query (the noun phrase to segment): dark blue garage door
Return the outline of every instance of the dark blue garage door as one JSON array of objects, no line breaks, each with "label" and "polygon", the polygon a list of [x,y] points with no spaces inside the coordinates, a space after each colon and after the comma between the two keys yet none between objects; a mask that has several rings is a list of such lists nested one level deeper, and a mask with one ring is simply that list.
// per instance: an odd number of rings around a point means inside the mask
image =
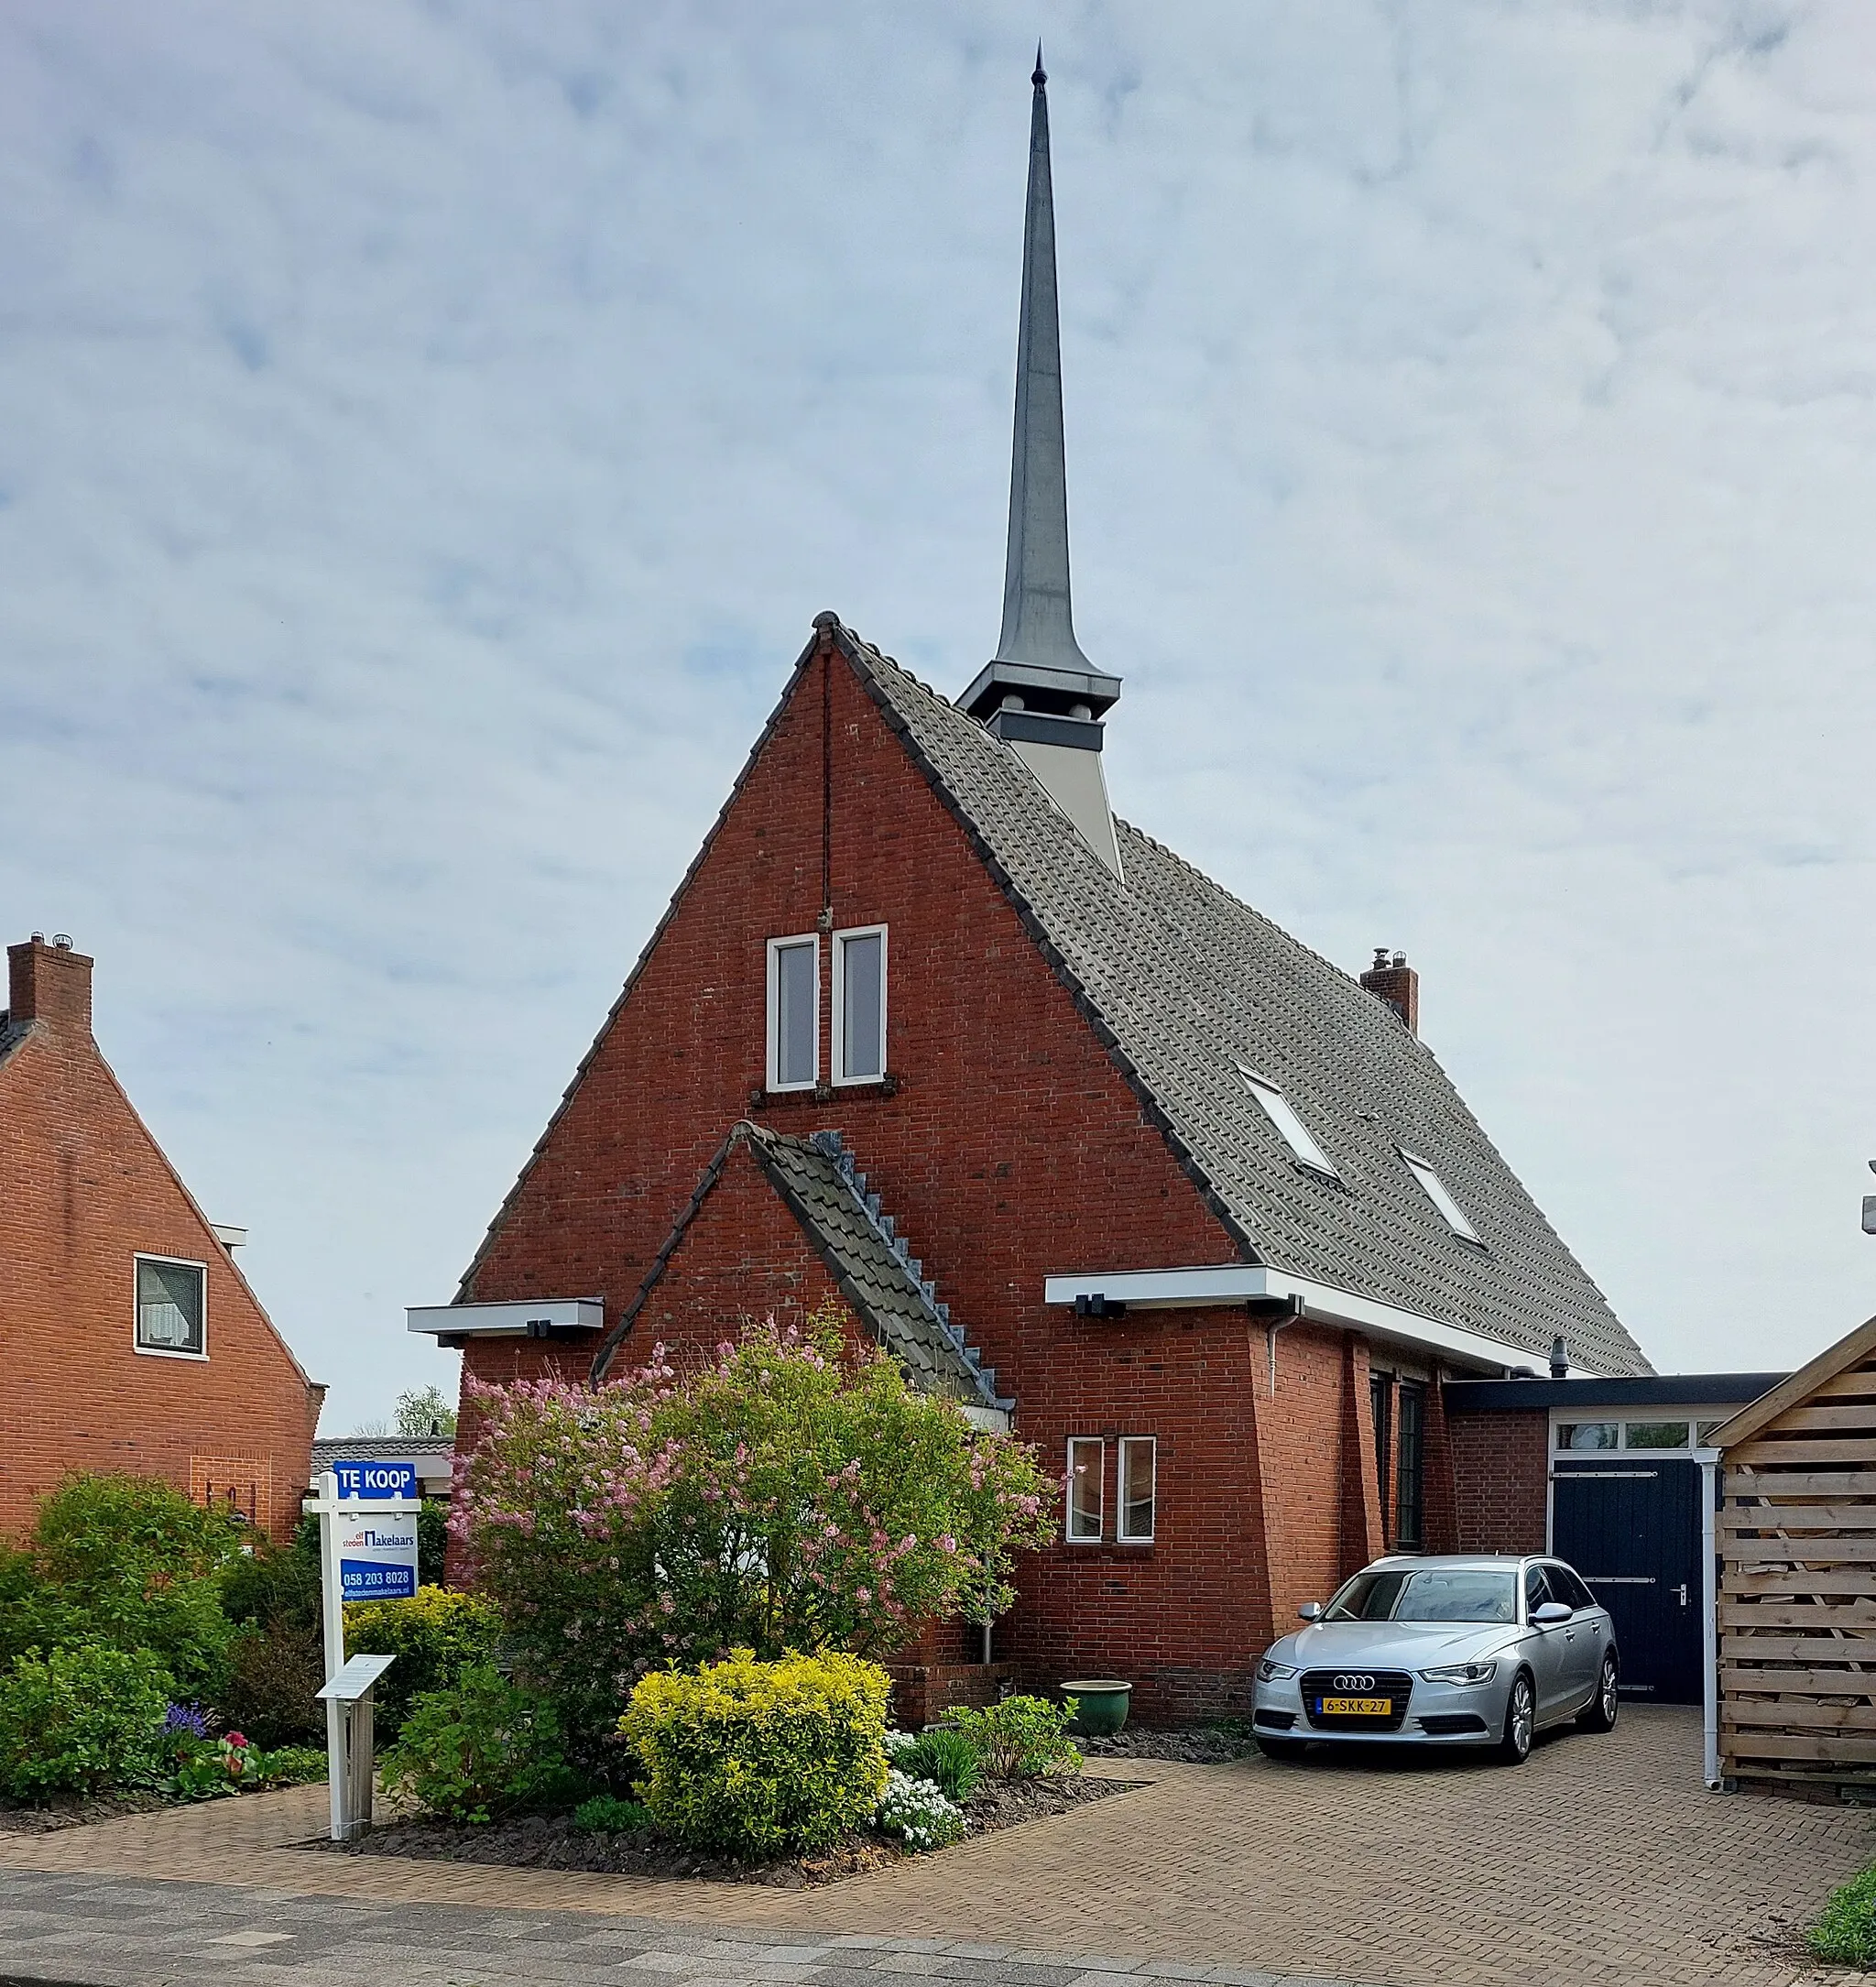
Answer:
[{"label": "dark blue garage door", "polygon": [[1700,1468],[1692,1459],[1610,1457],[1606,1466],[1585,1457],[1559,1458],[1554,1479],[1552,1550],[1576,1569],[1613,1617],[1620,1654],[1622,1694],[1657,1701],[1696,1703],[1701,1700]]}]

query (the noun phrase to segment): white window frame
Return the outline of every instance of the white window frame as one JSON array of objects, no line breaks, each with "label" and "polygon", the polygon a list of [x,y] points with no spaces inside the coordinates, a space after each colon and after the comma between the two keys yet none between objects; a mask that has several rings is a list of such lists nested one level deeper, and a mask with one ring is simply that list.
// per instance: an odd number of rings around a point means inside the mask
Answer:
[{"label": "white window frame", "polygon": [[[132,1300],[133,1351],[141,1356],[206,1362],[208,1356],[208,1263],[145,1250],[133,1253]],[[141,1337],[141,1307],[139,1266],[146,1262],[169,1267],[188,1267],[197,1272],[201,1280],[201,1349],[145,1345]]]},{"label": "white window frame", "polygon": [[[889,963],[889,927],[882,923],[837,930],[833,935],[832,1081],[836,1086],[875,1084],[883,1081],[888,1067]],[[879,1013],[880,1068],[875,1072],[850,1075],[845,1068],[845,947],[849,941],[875,936],[880,941]]]},{"label": "white window frame", "polygon": [[[1148,1545],[1154,1542],[1157,1513],[1157,1437],[1134,1436],[1120,1437],[1118,1443],[1117,1495],[1117,1543]],[[1128,1530],[1128,1463],[1129,1451],[1144,1446],[1149,1455],[1151,1489],[1150,1501],[1151,1514],[1148,1529],[1144,1533]]]},{"label": "white window frame", "polygon": [[[1066,1441],[1065,1455],[1064,1540],[1072,1545],[1098,1545],[1106,1540],[1105,1492],[1107,1444],[1105,1437],[1070,1436]],[[1091,1447],[1096,1452],[1096,1473],[1097,1529],[1094,1534],[1076,1534],[1073,1528],[1075,1515],[1074,1491],[1075,1469],[1075,1452],[1078,1447]]]},{"label": "white window frame", "polygon": [[1331,1179],[1340,1180],[1340,1173],[1281,1087],[1240,1061],[1235,1065],[1239,1075],[1296,1160],[1311,1171]]},{"label": "white window frame", "polygon": [[[821,1074],[821,955],[820,933],[813,932],[770,938],[767,942],[767,1088],[774,1093],[811,1092],[819,1086]],[[782,1082],[780,1074],[781,1006],[780,961],[782,951],[802,946],[811,947],[813,966],[812,1000],[813,1011],[813,1074],[806,1081]]]},{"label": "white window frame", "polygon": [[1397,1148],[1402,1161],[1452,1232],[1461,1239],[1482,1248],[1484,1242],[1431,1162],[1404,1148]]}]

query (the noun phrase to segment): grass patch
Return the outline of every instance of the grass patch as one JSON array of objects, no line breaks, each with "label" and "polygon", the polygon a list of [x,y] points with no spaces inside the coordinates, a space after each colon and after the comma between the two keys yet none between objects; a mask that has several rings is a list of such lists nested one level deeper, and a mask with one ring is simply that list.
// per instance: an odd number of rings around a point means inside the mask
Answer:
[{"label": "grass patch", "polygon": [[1863,1969],[1876,1962],[1876,1867],[1871,1868],[1837,1889],[1805,1937],[1808,1951],[1818,1959]]}]

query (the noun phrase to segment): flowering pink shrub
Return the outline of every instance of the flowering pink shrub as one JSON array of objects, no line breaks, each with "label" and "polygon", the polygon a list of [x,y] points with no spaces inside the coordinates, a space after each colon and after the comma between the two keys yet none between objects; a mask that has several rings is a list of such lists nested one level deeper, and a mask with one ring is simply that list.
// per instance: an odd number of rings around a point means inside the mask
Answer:
[{"label": "flowering pink shrub", "polygon": [[802,1329],[750,1326],[700,1372],[681,1376],[657,1347],[649,1365],[593,1391],[551,1381],[467,1386],[484,1424],[480,1440],[460,1462],[452,1523],[538,1684],[563,1699],[576,1729],[608,1730],[637,1678],[657,1665],[697,1664],[740,1646],[762,1657],[833,1649],[876,1656],[908,1640],[927,1619],[983,1616],[1009,1606],[1012,1553],[1052,1537],[1054,1489],[1026,1446],[976,1431],[954,1403],[914,1392],[884,1353],[856,1358],[844,1346],[836,1315],[820,1315]]}]

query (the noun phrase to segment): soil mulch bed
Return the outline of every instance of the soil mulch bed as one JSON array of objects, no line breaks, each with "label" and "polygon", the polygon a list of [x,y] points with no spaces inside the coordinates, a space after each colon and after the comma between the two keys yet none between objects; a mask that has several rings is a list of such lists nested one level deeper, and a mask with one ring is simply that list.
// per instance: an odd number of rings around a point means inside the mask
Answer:
[{"label": "soil mulch bed", "polygon": [[1166,1760],[1187,1763],[1226,1763],[1251,1754],[1257,1748],[1249,1728],[1220,1727],[1163,1731],[1129,1727],[1112,1737],[1093,1737],[1077,1741],[1090,1756]]},{"label": "soil mulch bed", "polygon": [[60,1797],[43,1807],[0,1802],[0,1832],[40,1834],[152,1810],[173,1805],[161,1795],[150,1790],[87,1797],[70,1796]]},{"label": "soil mulch bed", "polygon": [[[457,1862],[665,1878],[697,1878],[794,1889],[824,1884],[889,1865],[911,1852],[895,1840],[869,1833],[855,1834],[816,1854],[756,1864],[682,1848],[649,1830],[618,1833],[581,1831],[563,1815],[525,1817],[485,1826],[468,1826],[420,1818],[386,1822],[352,1844],[311,1843],[303,1846],[353,1854],[391,1855]],[[1140,1784],[1104,1778],[1051,1778],[982,1785],[965,1803],[967,1839],[1058,1814]]]}]

